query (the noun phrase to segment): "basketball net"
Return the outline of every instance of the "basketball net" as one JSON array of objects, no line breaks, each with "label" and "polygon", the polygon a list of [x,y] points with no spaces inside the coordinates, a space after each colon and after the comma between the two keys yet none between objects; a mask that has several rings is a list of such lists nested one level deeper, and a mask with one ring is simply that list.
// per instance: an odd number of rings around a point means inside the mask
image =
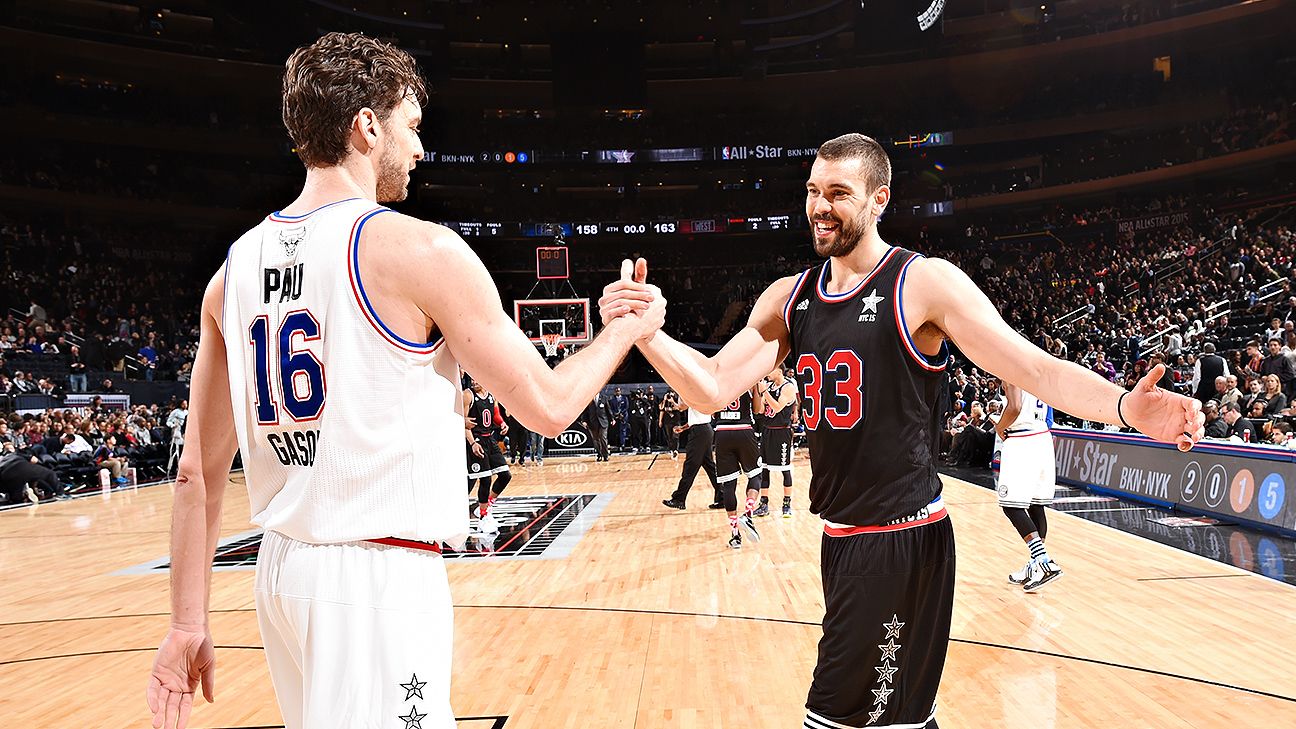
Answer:
[{"label": "basketball net", "polygon": [[557,334],[544,334],[540,336],[546,357],[552,357],[556,356],[558,352],[559,342],[561,335]]}]

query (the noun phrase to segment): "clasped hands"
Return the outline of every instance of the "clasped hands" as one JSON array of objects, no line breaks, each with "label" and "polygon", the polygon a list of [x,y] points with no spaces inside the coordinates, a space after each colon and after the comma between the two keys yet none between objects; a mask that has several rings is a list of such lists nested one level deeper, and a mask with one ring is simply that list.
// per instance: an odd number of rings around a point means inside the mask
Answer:
[{"label": "clasped hands", "polygon": [[604,327],[621,318],[634,327],[636,343],[647,343],[664,324],[666,300],[658,286],[646,284],[647,264],[645,259],[640,258],[636,261],[622,260],[620,278],[604,288],[603,295],[599,300],[600,316]]}]

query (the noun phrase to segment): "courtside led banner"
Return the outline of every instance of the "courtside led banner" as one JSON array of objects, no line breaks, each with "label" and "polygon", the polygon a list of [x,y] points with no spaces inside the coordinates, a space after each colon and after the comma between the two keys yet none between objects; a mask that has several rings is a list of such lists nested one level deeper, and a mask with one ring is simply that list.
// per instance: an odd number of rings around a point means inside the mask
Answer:
[{"label": "courtside led banner", "polygon": [[1124,494],[1137,500],[1158,502],[1231,521],[1244,520],[1296,532],[1296,507],[1286,489],[1296,483],[1296,452],[1259,445],[1204,441],[1187,454],[1139,435],[1057,428],[1053,429],[1057,481],[1068,484],[1094,487]]}]

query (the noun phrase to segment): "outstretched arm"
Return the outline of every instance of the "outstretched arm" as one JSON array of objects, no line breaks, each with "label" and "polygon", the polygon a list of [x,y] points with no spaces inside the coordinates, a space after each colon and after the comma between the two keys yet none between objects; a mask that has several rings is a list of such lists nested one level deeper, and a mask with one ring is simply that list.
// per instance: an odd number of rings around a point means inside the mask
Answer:
[{"label": "outstretched arm", "polygon": [[208,623],[211,566],[220,533],[221,506],[231,464],[238,447],[234,426],[225,347],[219,323],[223,301],[223,269],[210,281],[204,296],[201,319],[200,342],[191,383],[191,406],[185,429],[185,447],[178,470],[173,507],[171,539],[171,627],[156,656],[146,698],[154,717],[153,726],[186,726],[195,691],[200,680],[208,702],[214,699],[214,653]]},{"label": "outstretched arm", "polygon": [[593,342],[552,369],[504,311],[497,287],[478,257],[459,236],[446,229],[392,216],[392,223],[416,226],[406,232],[419,237],[418,245],[411,245],[401,252],[411,255],[392,273],[444,336],[457,361],[504,404],[527,429],[553,438],[576,420],[621,362],[635,340],[656,330],[664,320],[665,302],[657,292],[640,293],[630,304],[635,313],[608,324]]},{"label": "outstretched arm", "polygon": [[[660,331],[637,344],[648,360],[689,406],[704,412],[715,412],[734,400],[784,359],[790,347],[788,330],[782,316],[782,308],[791,292],[796,277],[787,277],[772,284],[759,298],[747,323],[715,356],[707,357]],[[605,323],[625,313],[624,297],[635,288],[620,280],[607,287],[600,301],[600,312]]]},{"label": "outstretched arm", "polygon": [[976,365],[998,376],[1001,380],[1021,386],[1056,408],[1087,420],[1128,425],[1160,441],[1177,444],[1181,450],[1188,450],[1205,434],[1199,402],[1155,387],[1165,368],[1160,365],[1147,374],[1127,397],[1121,388],[1082,366],[1052,357],[1027,341],[1005,323],[991,303],[962,270],[942,259],[922,259],[913,265],[903,301],[910,320],[932,325],[951,339]]}]

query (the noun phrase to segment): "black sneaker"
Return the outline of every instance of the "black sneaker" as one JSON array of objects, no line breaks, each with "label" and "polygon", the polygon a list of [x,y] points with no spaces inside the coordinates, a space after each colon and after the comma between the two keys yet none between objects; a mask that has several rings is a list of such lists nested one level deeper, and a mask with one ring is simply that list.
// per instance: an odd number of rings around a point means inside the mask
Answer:
[{"label": "black sneaker", "polygon": [[747,514],[743,514],[738,517],[739,524],[747,533],[750,538],[755,542],[760,542],[760,536],[756,528],[751,515]]},{"label": "black sneaker", "polygon": [[672,498],[663,500],[662,504],[667,507],[672,509],[685,510],[686,508],[685,503]]},{"label": "black sneaker", "polygon": [[741,535],[737,534],[733,534],[730,538],[728,542],[728,546],[732,549],[740,549],[742,545]]},{"label": "black sneaker", "polygon": [[723,502],[717,501],[708,505],[708,509],[714,510],[723,509],[725,508]]},{"label": "black sneaker", "polygon": [[753,515],[757,517],[766,517],[770,515],[768,501],[762,501],[753,512]]}]

